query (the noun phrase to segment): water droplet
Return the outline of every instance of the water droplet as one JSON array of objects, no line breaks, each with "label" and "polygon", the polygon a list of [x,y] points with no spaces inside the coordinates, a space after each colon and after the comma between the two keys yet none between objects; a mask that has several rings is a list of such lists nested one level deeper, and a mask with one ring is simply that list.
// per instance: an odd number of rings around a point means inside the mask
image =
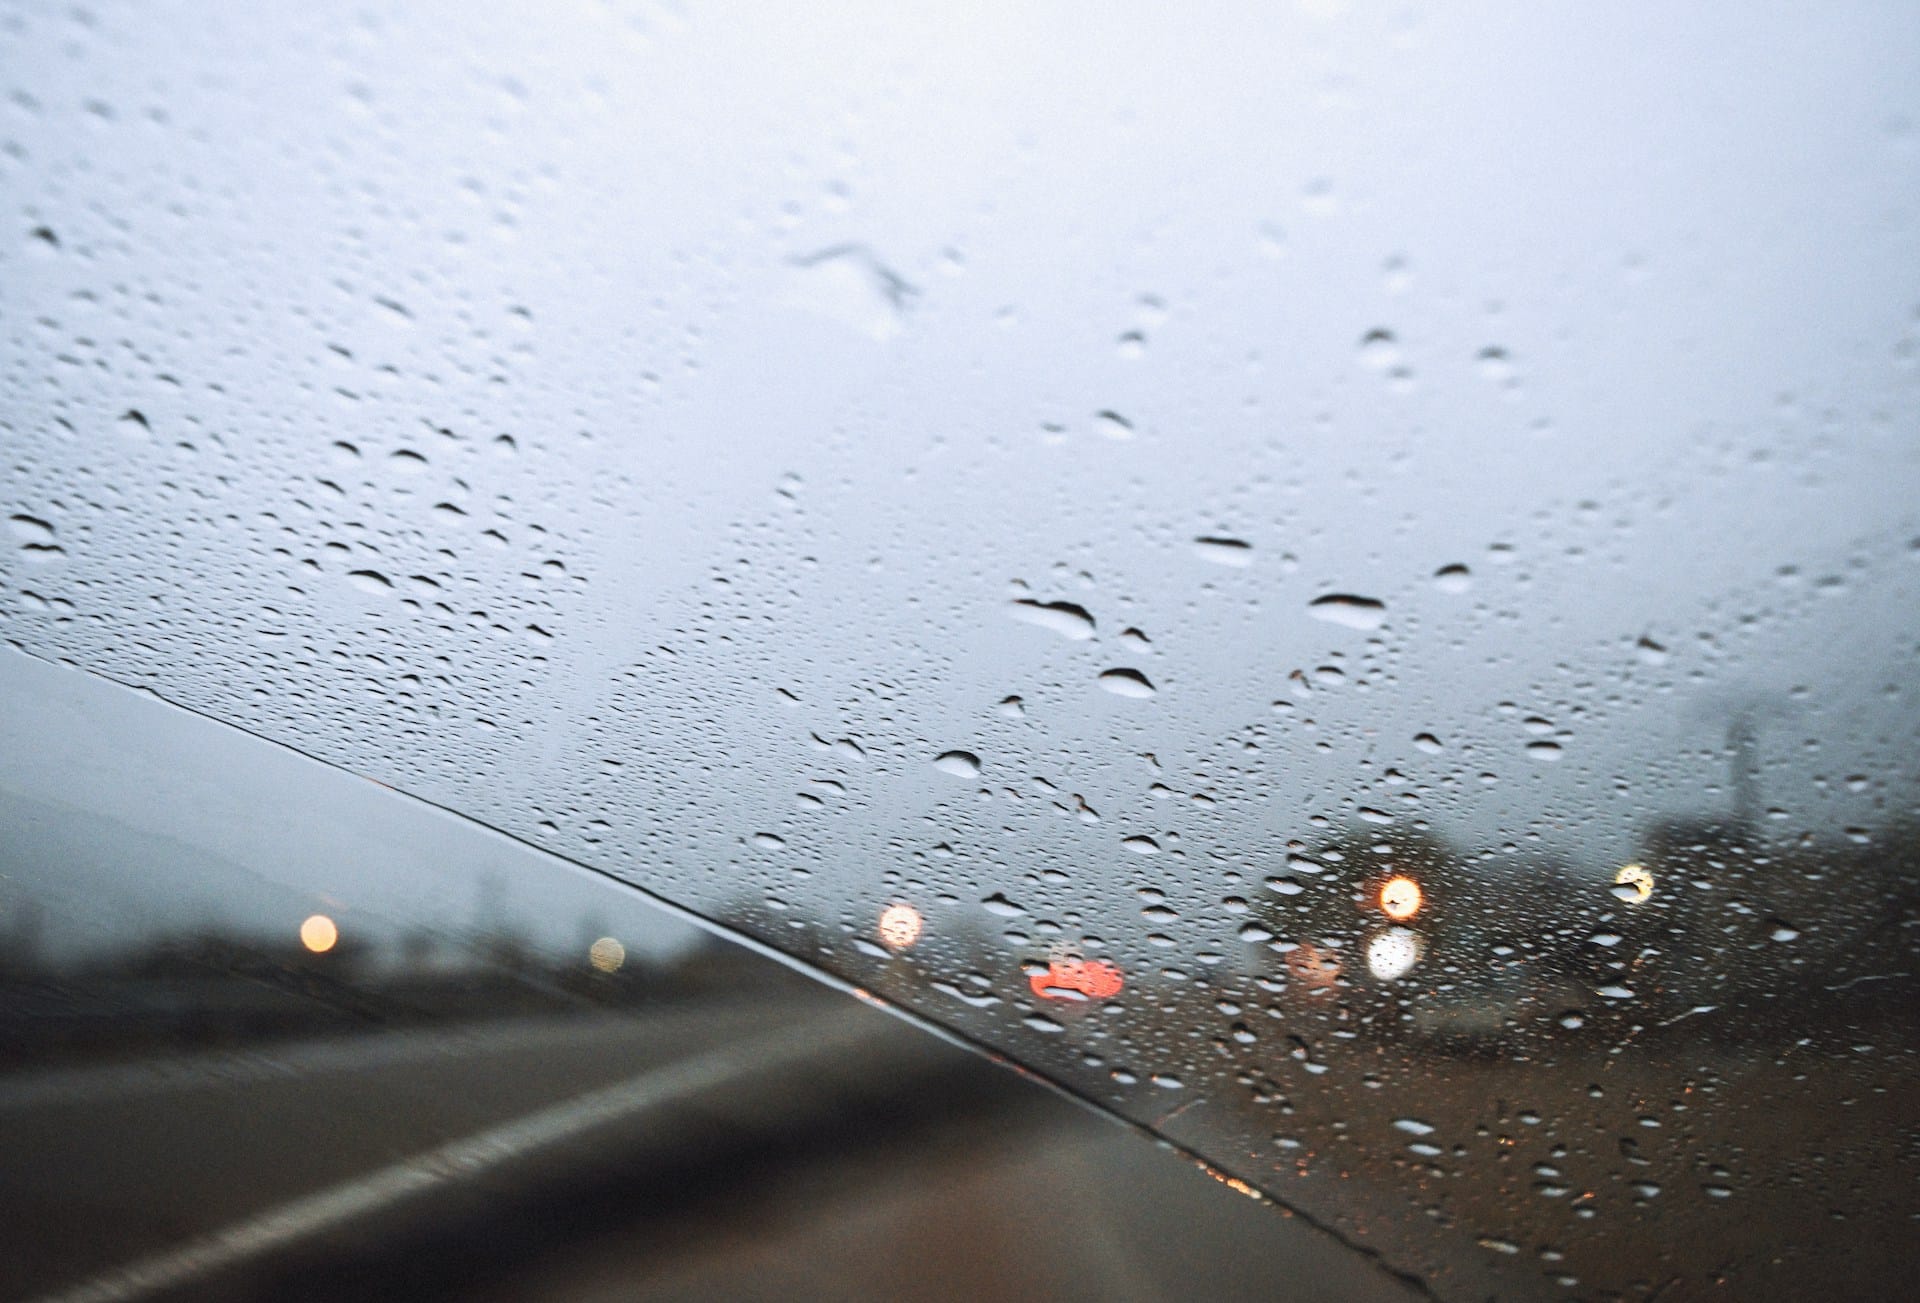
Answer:
[{"label": "water droplet", "polygon": [[1435,1131],[1435,1127],[1427,1122],[1411,1117],[1402,1117],[1394,1120],[1392,1124],[1396,1129],[1415,1136],[1423,1136],[1431,1134]]},{"label": "water droplet", "polygon": [[16,539],[25,544],[53,544],[56,538],[56,531],[50,523],[40,518],[24,514],[14,514],[9,521],[10,529]]},{"label": "water droplet", "polygon": [[981,766],[979,758],[973,753],[962,750],[952,750],[938,755],[933,762],[935,768],[946,774],[962,778],[973,778],[979,774]]},{"label": "water droplet", "polygon": [[982,907],[990,913],[1003,917],[1014,917],[1025,912],[1023,907],[1008,899],[1004,894],[995,893],[981,900]]},{"label": "water droplet", "polygon": [[1252,563],[1252,546],[1245,541],[1229,537],[1207,536],[1194,539],[1194,553],[1201,559],[1219,565],[1233,567],[1246,567]]},{"label": "water droplet", "polygon": [[1099,686],[1116,695],[1136,699],[1151,698],[1157,691],[1143,673],[1130,668],[1115,668],[1102,672],[1098,677]]},{"label": "water droplet", "polygon": [[1083,607],[1067,602],[1044,603],[1029,599],[1019,599],[1010,604],[1009,613],[1013,618],[1048,630],[1071,640],[1079,641],[1093,637],[1096,627],[1094,619]]},{"label": "water droplet", "polygon": [[1394,334],[1386,329],[1376,329],[1367,333],[1360,341],[1359,350],[1362,362],[1372,369],[1384,372],[1399,365],[1402,359],[1402,354]]},{"label": "water droplet", "polygon": [[1444,745],[1438,737],[1431,733],[1420,733],[1415,736],[1413,740],[1417,749],[1427,754],[1440,754],[1444,749]]},{"label": "water droplet", "polygon": [[1527,744],[1525,750],[1530,757],[1538,761],[1550,763],[1559,761],[1563,755],[1563,748],[1559,743],[1551,741],[1535,741]]},{"label": "water droplet", "polygon": [[1455,595],[1467,592],[1472,584],[1470,568],[1462,564],[1449,564],[1436,571],[1434,577],[1434,585],[1441,592]]},{"label": "water droplet", "polygon": [[1769,935],[1771,940],[1782,943],[1791,942],[1798,939],[1801,934],[1799,930],[1790,924],[1780,920],[1775,920]]},{"label": "water droplet", "polygon": [[1317,598],[1309,603],[1309,613],[1316,618],[1352,629],[1367,631],[1379,628],[1384,621],[1386,609],[1384,603],[1376,599],[1348,594],[1329,594]]},{"label": "water droplet", "polygon": [[1144,835],[1136,835],[1124,838],[1121,843],[1123,847],[1138,854],[1145,855],[1151,855],[1158,854],[1161,848],[1158,843],[1153,837]]},{"label": "water droplet", "polygon": [[1613,984],[1597,988],[1597,994],[1609,999],[1626,1000],[1634,998],[1634,992],[1629,988],[1623,985]]},{"label": "water droplet", "polygon": [[1026,712],[1022,698],[1016,695],[1004,698],[996,707],[999,714],[1007,718],[1017,719],[1023,718]]},{"label": "water droplet", "polygon": [[789,261],[794,271],[783,298],[787,305],[827,317],[881,342],[900,334],[907,314],[919,291],[891,268],[882,263],[866,245],[844,243]]},{"label": "water droplet", "polygon": [[374,594],[385,594],[393,589],[392,581],[380,572],[372,570],[357,570],[348,573],[346,577],[357,589]]},{"label": "water droplet", "polygon": [[1113,440],[1127,440],[1134,437],[1135,428],[1129,420],[1117,413],[1110,410],[1102,410],[1095,415],[1094,426],[1096,433]]}]

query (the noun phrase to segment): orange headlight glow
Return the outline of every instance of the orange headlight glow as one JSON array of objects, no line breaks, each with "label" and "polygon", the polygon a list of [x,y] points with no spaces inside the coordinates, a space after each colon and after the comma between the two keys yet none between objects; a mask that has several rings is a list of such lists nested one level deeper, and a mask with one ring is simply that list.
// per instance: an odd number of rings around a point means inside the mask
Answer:
[{"label": "orange headlight glow", "polygon": [[886,907],[879,916],[877,930],[880,940],[889,950],[900,951],[913,947],[923,931],[923,920],[919,911],[909,904],[898,902]]},{"label": "orange headlight glow", "polygon": [[1379,894],[1379,907],[1391,919],[1402,921],[1412,918],[1421,908],[1422,894],[1418,883],[1411,877],[1397,876],[1384,883]]}]

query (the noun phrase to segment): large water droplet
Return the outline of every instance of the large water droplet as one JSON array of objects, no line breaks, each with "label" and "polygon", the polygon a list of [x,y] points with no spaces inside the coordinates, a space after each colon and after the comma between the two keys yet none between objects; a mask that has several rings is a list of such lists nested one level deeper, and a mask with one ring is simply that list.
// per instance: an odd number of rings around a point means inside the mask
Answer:
[{"label": "large water droplet", "polygon": [[1199,558],[1222,566],[1243,567],[1251,565],[1252,555],[1251,545],[1239,539],[1223,537],[1199,537],[1194,540],[1194,552]]},{"label": "large water droplet", "polygon": [[794,272],[783,295],[786,304],[835,320],[875,340],[884,341],[898,335],[918,290],[876,257],[868,247],[858,244],[841,244],[790,261]]},{"label": "large water droplet", "polygon": [[933,762],[935,768],[946,774],[962,778],[973,778],[979,774],[981,766],[979,758],[973,753],[962,750],[952,750],[940,754]]},{"label": "large water droplet", "polygon": [[1044,603],[1029,599],[1019,599],[1010,604],[1009,613],[1015,619],[1043,628],[1072,640],[1084,640],[1093,637],[1096,627],[1094,619],[1083,607],[1067,602]]},{"label": "large water droplet", "polygon": [[1349,594],[1328,594],[1315,599],[1309,603],[1309,613],[1316,618],[1352,629],[1367,631],[1379,628],[1385,619],[1385,604],[1377,599]]},{"label": "large water droplet", "polygon": [[1098,677],[1099,685],[1115,695],[1136,699],[1145,699],[1153,696],[1156,690],[1143,673],[1130,668],[1114,668],[1103,672]]},{"label": "large water droplet", "polygon": [[50,544],[55,541],[56,531],[50,523],[40,518],[24,514],[16,514],[10,517],[9,526],[13,536],[23,544]]}]

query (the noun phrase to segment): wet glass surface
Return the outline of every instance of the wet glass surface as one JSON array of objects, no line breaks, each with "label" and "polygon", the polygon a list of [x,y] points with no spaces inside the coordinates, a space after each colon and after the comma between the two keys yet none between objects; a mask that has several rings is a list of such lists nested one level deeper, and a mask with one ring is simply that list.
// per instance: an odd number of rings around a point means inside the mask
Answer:
[{"label": "wet glass surface", "polygon": [[1916,859],[1920,266],[1920,15],[1888,7],[1835,14],[1398,15],[1312,3],[1278,13],[1114,19],[1011,8],[934,21],[877,7],[741,19],[696,8],[582,8],[518,22],[455,10],[6,9],[0,373],[10,547],[0,559],[0,614],[8,640],[262,735],[653,891],[960,1032],[1157,1131],[1452,1298],[1884,1290],[1913,1268]]}]

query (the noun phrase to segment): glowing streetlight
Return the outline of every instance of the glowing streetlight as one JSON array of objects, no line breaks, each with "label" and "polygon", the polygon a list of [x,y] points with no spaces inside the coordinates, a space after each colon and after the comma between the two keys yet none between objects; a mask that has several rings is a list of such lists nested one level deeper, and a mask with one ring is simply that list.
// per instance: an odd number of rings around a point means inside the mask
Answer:
[{"label": "glowing streetlight", "polygon": [[593,942],[588,949],[588,957],[591,967],[600,973],[613,973],[623,966],[626,956],[625,946],[617,939],[612,937],[601,937]]},{"label": "glowing streetlight", "polygon": [[325,953],[335,946],[339,937],[338,927],[331,918],[322,914],[315,914],[305,919],[300,926],[299,934],[302,945],[309,951],[316,954]]},{"label": "glowing streetlight", "polygon": [[1379,905],[1383,913],[1398,922],[1412,918],[1422,906],[1422,894],[1418,883],[1412,877],[1398,876],[1391,879],[1380,888]]},{"label": "glowing streetlight", "polygon": [[1636,863],[1623,866],[1615,874],[1613,895],[1635,903],[1643,902],[1650,898],[1654,885],[1653,875],[1642,865]]},{"label": "glowing streetlight", "polygon": [[877,925],[878,937],[888,949],[898,952],[911,948],[918,941],[923,929],[923,919],[919,911],[909,904],[902,902],[897,902],[886,907],[880,914]]},{"label": "glowing streetlight", "polygon": [[1382,981],[1395,981],[1412,970],[1421,958],[1423,948],[1419,935],[1410,929],[1396,927],[1380,932],[1368,941],[1365,952],[1368,969],[1375,978]]}]

